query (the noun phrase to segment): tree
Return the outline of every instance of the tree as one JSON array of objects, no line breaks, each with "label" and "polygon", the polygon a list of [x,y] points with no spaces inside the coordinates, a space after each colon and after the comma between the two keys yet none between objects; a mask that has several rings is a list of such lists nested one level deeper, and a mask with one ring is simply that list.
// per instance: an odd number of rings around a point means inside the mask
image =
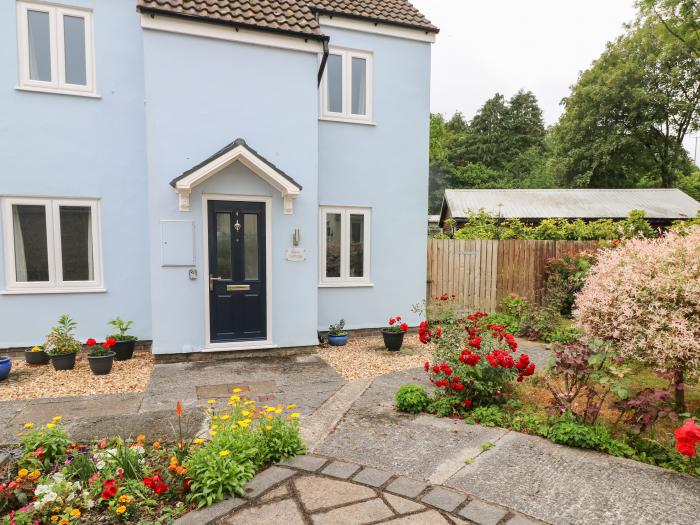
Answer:
[{"label": "tree", "polygon": [[659,36],[667,30],[660,24],[647,20],[629,28],[627,33],[613,42],[591,68],[582,73],[570,96],[564,100],[565,111],[553,132],[553,148],[560,167],[560,175],[565,185],[576,187],[632,187],[643,182],[648,185],[672,187],[680,172],[687,174],[687,154],[681,144],[687,133],[700,128],[700,62],[681,41]]},{"label": "tree", "polygon": [[589,337],[611,342],[621,357],[634,359],[673,374],[676,387],[676,401],[679,411],[685,411],[683,388],[684,380],[700,375],[700,291],[700,226],[691,227],[683,234],[672,231],[657,239],[634,238],[624,242],[618,247],[598,252],[597,261],[588,274],[583,288],[576,298],[574,317]]},{"label": "tree", "polygon": [[640,19],[651,19],[662,24],[664,28],[670,36],[684,44],[696,57],[700,59],[700,2],[696,0],[638,0],[637,5],[640,12]]}]

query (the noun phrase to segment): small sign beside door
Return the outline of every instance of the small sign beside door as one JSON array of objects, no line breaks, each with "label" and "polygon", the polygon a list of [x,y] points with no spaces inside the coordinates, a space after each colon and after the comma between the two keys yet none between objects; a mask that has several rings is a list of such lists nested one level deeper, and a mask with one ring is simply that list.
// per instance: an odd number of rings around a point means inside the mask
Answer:
[{"label": "small sign beside door", "polygon": [[286,260],[294,262],[298,262],[306,260],[306,254],[305,249],[296,246],[286,250]]}]

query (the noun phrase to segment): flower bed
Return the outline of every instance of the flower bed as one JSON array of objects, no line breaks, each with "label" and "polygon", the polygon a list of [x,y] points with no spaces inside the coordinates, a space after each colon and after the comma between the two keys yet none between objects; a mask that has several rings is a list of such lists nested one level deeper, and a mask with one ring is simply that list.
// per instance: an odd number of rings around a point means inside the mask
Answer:
[{"label": "flower bed", "polygon": [[[420,385],[405,385],[396,392],[397,410],[413,413],[425,411],[441,416],[462,417],[469,423],[502,427],[541,436],[560,444],[591,449],[664,467],[700,477],[700,460],[695,453],[695,447],[700,438],[700,427],[674,404],[673,385],[663,388],[663,381],[669,382],[669,374],[655,374],[641,364],[618,355],[609,344],[599,341],[558,346],[549,367],[534,377],[535,367],[526,354],[516,354],[518,344],[502,325],[493,324],[485,313],[476,312],[465,317],[458,317],[446,301],[438,298],[439,306],[429,305],[430,319],[420,324],[419,337],[431,350],[431,360],[424,362],[424,369],[435,388],[431,396]],[[684,385],[688,411],[700,415],[700,385],[692,383]],[[678,429],[683,419],[688,420]]]},{"label": "flower bed", "polygon": [[115,362],[110,375],[100,376],[93,375],[88,364],[87,354],[81,352],[77,357],[74,370],[57,371],[50,365],[29,365],[20,359],[13,359],[13,369],[9,378],[0,384],[0,401],[27,399],[49,398],[98,394],[141,392],[145,390],[153,370],[153,356],[147,352],[136,352],[132,360]]},{"label": "flower bed", "polygon": [[[127,440],[117,437],[92,444],[73,443],[62,427],[58,416],[41,427],[26,422],[21,442],[22,456],[0,475],[0,525],[16,525],[54,523],[65,525],[84,523],[114,524],[119,523],[169,523],[191,509],[210,505],[230,495],[243,495],[243,487],[258,471],[270,464],[304,452],[294,405],[257,407],[254,401],[241,398],[235,390],[226,407],[219,408],[212,399],[207,409],[210,423],[208,435],[184,440],[181,426],[172,442],[150,441],[143,435]],[[182,406],[178,403],[176,411],[181,422]]]}]

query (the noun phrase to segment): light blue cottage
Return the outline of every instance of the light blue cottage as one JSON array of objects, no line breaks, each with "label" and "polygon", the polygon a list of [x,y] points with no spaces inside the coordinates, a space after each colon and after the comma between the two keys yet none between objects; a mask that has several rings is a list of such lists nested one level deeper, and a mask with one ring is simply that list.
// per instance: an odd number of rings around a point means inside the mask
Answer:
[{"label": "light blue cottage", "polygon": [[228,0],[69,0],[64,3],[32,0],[0,3],[0,193],[2,236],[0,240],[0,348],[37,345],[62,312],[76,319],[80,338],[107,333],[106,321],[116,315],[135,320],[134,331],[140,338],[153,340],[152,352],[162,354],[315,345],[318,331],[342,317],[352,329],[378,327],[397,314],[416,324],[409,307],[425,297],[430,48],[438,30],[405,0],[287,0],[283,2]]}]

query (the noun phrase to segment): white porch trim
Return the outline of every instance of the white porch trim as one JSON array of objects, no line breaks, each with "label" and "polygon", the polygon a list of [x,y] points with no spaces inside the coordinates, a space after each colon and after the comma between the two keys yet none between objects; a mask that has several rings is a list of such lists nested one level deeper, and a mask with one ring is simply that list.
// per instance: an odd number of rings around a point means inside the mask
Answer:
[{"label": "white porch trim", "polygon": [[393,24],[360,20],[339,15],[321,15],[318,23],[322,26],[344,29],[412,40],[429,43],[434,43],[436,40],[436,33],[424,30],[400,26]]}]

